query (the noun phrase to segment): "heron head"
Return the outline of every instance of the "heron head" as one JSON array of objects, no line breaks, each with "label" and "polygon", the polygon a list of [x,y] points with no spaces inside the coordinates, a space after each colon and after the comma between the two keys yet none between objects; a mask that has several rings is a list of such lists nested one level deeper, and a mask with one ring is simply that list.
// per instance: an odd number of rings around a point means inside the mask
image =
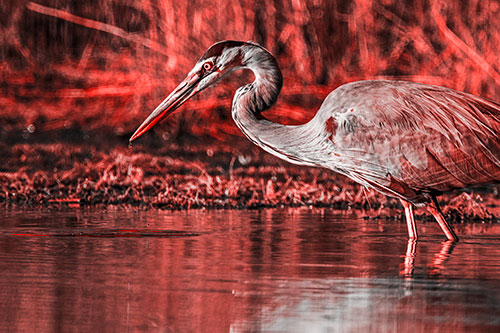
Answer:
[{"label": "heron head", "polygon": [[141,136],[161,120],[178,108],[190,98],[211,85],[215,84],[223,77],[230,72],[241,67],[242,67],[242,58],[241,47],[248,43],[236,41],[222,41],[211,46],[197,62],[187,76],[163,101],[147,118],[137,129],[130,139],[130,143]]}]

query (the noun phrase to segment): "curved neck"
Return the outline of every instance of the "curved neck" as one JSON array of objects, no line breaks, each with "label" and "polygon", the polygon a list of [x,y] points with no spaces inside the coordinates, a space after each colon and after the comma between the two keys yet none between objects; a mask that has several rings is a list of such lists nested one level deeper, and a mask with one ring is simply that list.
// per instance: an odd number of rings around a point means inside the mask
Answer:
[{"label": "curved neck", "polygon": [[255,78],[254,82],[238,89],[233,100],[233,110],[235,103],[244,108],[239,112],[250,112],[258,116],[263,111],[271,107],[276,101],[281,90],[283,82],[282,74],[275,58],[268,51],[257,45],[250,44],[246,44],[242,47],[241,54],[241,68],[247,68],[253,71]]},{"label": "curved neck", "polygon": [[275,59],[269,52],[258,46],[251,44],[246,44],[242,53],[241,68],[247,68],[253,71],[255,78],[254,82],[239,88],[236,92],[233,100],[232,113],[233,120],[248,139],[268,152],[292,163],[306,165],[315,165],[312,160],[307,157],[312,151],[315,140],[310,137],[314,134],[313,123],[296,126],[287,126],[269,121],[262,116],[261,112],[271,107],[276,101],[282,86],[283,81],[281,72]]}]

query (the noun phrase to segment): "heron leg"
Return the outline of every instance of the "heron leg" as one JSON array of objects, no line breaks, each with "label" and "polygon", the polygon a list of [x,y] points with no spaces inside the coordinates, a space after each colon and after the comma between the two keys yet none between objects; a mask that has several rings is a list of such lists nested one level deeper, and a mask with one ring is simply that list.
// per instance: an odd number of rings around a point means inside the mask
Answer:
[{"label": "heron leg", "polygon": [[449,223],[446,221],[441,211],[435,198],[435,197],[430,198],[432,199],[430,203],[426,205],[427,210],[432,214],[438,223],[448,240],[458,241],[458,237],[457,237]]},{"label": "heron leg", "polygon": [[404,208],[406,219],[408,230],[409,238],[415,241],[418,237],[415,220],[414,215],[414,211],[413,206],[414,205],[409,202],[402,199],[400,199],[401,202]]}]

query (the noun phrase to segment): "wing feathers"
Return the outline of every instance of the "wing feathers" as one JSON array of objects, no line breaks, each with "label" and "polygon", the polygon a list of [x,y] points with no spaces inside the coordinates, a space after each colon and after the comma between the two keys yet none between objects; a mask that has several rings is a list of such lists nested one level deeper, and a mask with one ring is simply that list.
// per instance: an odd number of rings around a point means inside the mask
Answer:
[{"label": "wing feathers", "polygon": [[409,82],[376,80],[378,81],[358,81],[340,87],[328,97],[320,110],[320,118],[334,117],[339,125],[334,140],[335,147],[344,159],[334,161],[343,165],[348,165],[351,173],[357,177],[381,187],[392,187],[393,191],[411,193],[408,189],[400,189],[407,186],[418,192],[441,191],[496,182],[500,182],[500,104],[483,98],[446,88]]}]

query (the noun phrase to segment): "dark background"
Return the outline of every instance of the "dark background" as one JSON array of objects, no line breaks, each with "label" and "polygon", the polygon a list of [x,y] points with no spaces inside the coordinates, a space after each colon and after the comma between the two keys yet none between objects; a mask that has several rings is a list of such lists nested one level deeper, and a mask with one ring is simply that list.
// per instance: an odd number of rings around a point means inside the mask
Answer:
[{"label": "dark background", "polygon": [[[149,113],[185,75],[203,52],[216,41],[227,39],[256,41],[270,50],[278,59],[284,75],[284,90],[276,108],[268,113],[268,117],[286,122],[303,122],[311,117],[329,91],[343,83],[355,80],[380,78],[408,80],[441,85],[494,99],[500,95],[500,5],[498,1],[391,1],[347,0],[331,1],[261,1],[242,0],[228,1],[129,1],[125,0],[57,1],[42,0],[37,2],[0,0],[0,83],[1,133],[24,130],[30,133],[72,128],[87,130],[106,127],[119,135],[129,135]],[[233,92],[243,81],[251,79],[251,75],[241,74],[196,98],[154,131],[175,136],[187,134],[214,136],[222,140],[240,133],[231,122],[229,110]]]}]

